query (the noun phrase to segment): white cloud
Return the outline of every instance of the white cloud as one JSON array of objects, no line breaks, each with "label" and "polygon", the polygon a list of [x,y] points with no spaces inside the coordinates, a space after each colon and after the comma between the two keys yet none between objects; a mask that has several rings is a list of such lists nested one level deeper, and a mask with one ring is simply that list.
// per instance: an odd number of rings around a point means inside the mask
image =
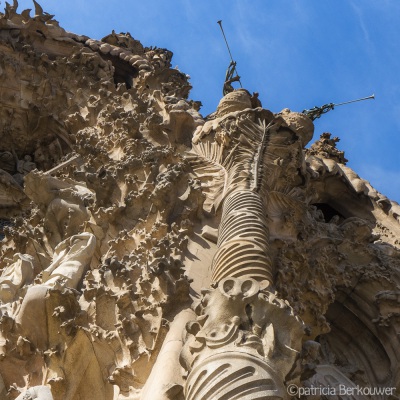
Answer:
[{"label": "white cloud", "polygon": [[362,31],[367,47],[370,53],[373,53],[374,49],[374,46],[367,28],[361,8],[356,4],[352,0],[351,5],[357,17],[361,31]]}]

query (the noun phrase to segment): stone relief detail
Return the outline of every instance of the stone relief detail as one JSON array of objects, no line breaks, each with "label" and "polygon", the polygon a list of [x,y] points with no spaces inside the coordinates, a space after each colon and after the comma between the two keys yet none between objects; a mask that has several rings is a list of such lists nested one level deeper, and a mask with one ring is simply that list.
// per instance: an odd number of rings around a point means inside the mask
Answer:
[{"label": "stone relief detail", "polygon": [[[296,350],[299,346],[303,328],[302,323],[294,314],[290,306],[268,290],[268,282],[264,280],[260,283],[251,278],[228,278],[219,281],[218,286],[214,289],[203,291],[203,297],[196,311],[200,314],[196,322],[189,323],[187,327],[188,337],[181,354],[181,362],[190,373],[188,377],[185,392],[188,399],[206,398],[208,393],[213,395],[246,397],[249,393],[258,397],[284,397],[285,388],[283,384],[299,354]],[[236,383],[233,389],[232,379]],[[290,334],[286,328],[290,328]]]},{"label": "stone relief detail", "polygon": [[32,400],[36,399],[43,400],[53,400],[53,395],[52,397],[51,390],[46,386],[36,386],[29,389],[24,393],[17,397],[17,400]]},{"label": "stone relief detail", "polygon": [[44,216],[45,223],[44,228],[51,246],[53,247],[62,240],[69,237],[80,230],[80,225],[85,222],[89,221],[91,215],[87,208],[89,204],[94,202],[95,194],[83,185],[73,181],[60,180],[49,175],[38,171],[32,171],[25,179],[25,192],[29,198],[37,204],[41,205]]},{"label": "stone relief detail", "polygon": [[[250,394],[259,398],[286,398],[285,384],[289,373],[294,371],[300,348],[303,325],[290,306],[277,296],[273,289],[274,277],[271,258],[269,231],[266,212],[270,192],[277,191],[276,182],[279,178],[279,170],[271,171],[270,176],[265,170],[271,165],[281,165],[279,153],[282,143],[294,144],[293,151],[301,151],[301,147],[296,142],[303,132],[314,128],[305,118],[292,115],[287,110],[276,117],[260,108],[252,110],[250,94],[243,89],[228,94],[221,101],[213,121],[208,122],[194,133],[193,148],[196,153],[192,158],[192,164],[197,176],[203,181],[209,191],[207,210],[217,209],[223,203],[217,243],[218,249],[213,258],[211,279],[216,290],[203,290],[202,310],[196,309],[199,322],[187,325],[188,339],[182,350],[181,361],[186,370],[190,371],[185,389],[186,399],[201,399],[220,395],[225,398],[249,398]],[[233,390],[230,383],[234,376],[237,383]],[[281,330],[280,325],[291,328]],[[258,368],[249,365],[257,363]],[[259,376],[261,367],[264,371]]]},{"label": "stone relief detail", "polygon": [[33,264],[34,260],[30,255],[24,254],[16,253],[13,259],[13,263],[3,270],[2,274],[0,277],[0,285],[1,289],[0,294],[0,301],[3,303],[8,303],[14,300],[22,287],[33,282],[34,276],[34,268]]},{"label": "stone relief detail", "polygon": [[171,67],[173,53],[165,48],[145,47],[129,33],[112,33],[99,40],[68,32],[35,1],[31,10],[18,11],[18,1],[12,1],[0,16],[0,399],[133,400],[289,399],[288,385],[336,385],[398,388],[392,399],[399,397],[399,315],[400,206],[379,192],[347,166],[344,151],[337,149],[339,139],[326,132],[307,149],[315,128],[306,115],[285,109],[275,114],[263,108],[257,96],[243,89],[231,91],[221,100],[215,112],[204,118],[200,112],[201,102],[190,99],[190,76]]},{"label": "stone relief detail", "polygon": [[4,269],[0,278],[0,303],[6,304],[16,300],[21,288],[24,290],[24,286],[26,286],[33,282],[34,276],[34,268],[33,264],[34,260],[30,255],[24,254],[16,253],[13,259],[13,263]]},{"label": "stone relief detail", "polygon": [[271,261],[269,257],[269,232],[262,200],[255,192],[242,190],[233,192],[225,199],[224,203],[219,231],[218,242],[218,251],[214,258],[212,268],[213,272],[211,280],[218,282],[223,278],[241,276],[247,275],[259,280],[263,280],[272,281],[272,272]]}]

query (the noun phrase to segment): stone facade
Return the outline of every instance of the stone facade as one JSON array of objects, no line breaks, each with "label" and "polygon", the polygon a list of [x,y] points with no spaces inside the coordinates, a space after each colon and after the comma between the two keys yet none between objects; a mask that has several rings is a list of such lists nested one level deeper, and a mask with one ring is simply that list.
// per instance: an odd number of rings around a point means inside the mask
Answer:
[{"label": "stone facade", "polygon": [[276,114],[263,108],[256,96],[243,89],[226,94],[215,112],[205,118],[199,113],[200,103],[187,98],[191,88],[187,75],[171,67],[172,53],[166,49],[146,48],[128,33],[112,33],[99,41],[67,32],[35,2],[35,12],[19,11],[16,0],[0,14],[0,271],[0,399],[111,400],[234,400],[299,398],[312,399],[397,399],[400,393],[400,241],[400,205],[383,196],[347,166],[344,153],[337,148],[338,139],[326,132],[306,150],[315,130],[309,117],[286,109]]}]

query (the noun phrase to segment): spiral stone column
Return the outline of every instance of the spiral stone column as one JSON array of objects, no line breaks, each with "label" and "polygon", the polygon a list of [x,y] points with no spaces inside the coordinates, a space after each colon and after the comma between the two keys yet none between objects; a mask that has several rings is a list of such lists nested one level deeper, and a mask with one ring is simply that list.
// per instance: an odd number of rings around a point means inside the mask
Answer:
[{"label": "spiral stone column", "polygon": [[[301,345],[303,325],[287,302],[279,298],[273,288],[273,274],[265,200],[260,196],[266,152],[272,134],[278,136],[281,125],[287,128],[282,117],[275,118],[271,113],[263,120],[255,116],[255,110],[246,109],[239,113],[235,108],[235,104],[246,104],[244,91],[238,91],[226,96],[218,107],[220,119],[212,122],[216,141],[212,142],[207,137],[203,145],[200,140],[211,132],[207,127],[195,137],[204,160],[211,159],[209,171],[219,164],[225,168],[225,183],[226,189],[218,235],[217,249],[212,262],[211,288],[202,290],[203,296],[200,303],[195,309],[198,317],[186,325],[186,336],[180,359],[182,366],[189,372],[184,390],[185,400],[282,400],[288,397],[284,383],[289,379]],[[200,171],[200,175],[207,173],[206,161]],[[237,96],[240,102],[235,103],[230,96]]]},{"label": "spiral stone column", "polygon": [[188,333],[192,336],[183,353],[183,358],[194,358],[194,367],[189,374],[185,390],[186,400],[198,400],[221,399],[229,400],[282,399],[286,396],[281,371],[276,371],[265,359],[267,347],[263,343],[265,325],[288,315],[295,328],[301,326],[291,309],[266,289],[271,286],[273,274],[269,248],[269,233],[263,200],[256,191],[240,189],[232,192],[225,198],[217,243],[218,248],[212,263],[212,279],[215,289],[203,290],[202,313],[206,318],[204,325],[202,320],[188,325]]},{"label": "spiral stone column", "polygon": [[259,281],[266,280],[272,283],[272,267],[271,260],[269,256],[269,232],[266,217],[264,204],[259,194],[250,190],[240,190],[232,192],[225,200],[223,207],[221,223],[219,228],[218,243],[218,249],[214,257],[212,265],[212,281],[217,282],[228,277],[241,277],[248,276]]}]

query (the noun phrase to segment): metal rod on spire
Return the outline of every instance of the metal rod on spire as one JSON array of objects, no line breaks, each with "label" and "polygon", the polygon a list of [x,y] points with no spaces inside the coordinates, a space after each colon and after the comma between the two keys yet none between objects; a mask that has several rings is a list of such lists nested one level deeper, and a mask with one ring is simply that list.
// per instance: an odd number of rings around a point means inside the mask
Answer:
[{"label": "metal rod on spire", "polygon": [[[217,21],[217,22],[219,25],[225,41],[230,57],[232,65],[233,63],[234,65],[234,72],[235,70],[237,77],[238,75],[238,73],[236,67],[236,63],[233,59],[233,58],[227,39],[224,30],[222,26],[222,20]],[[242,85],[239,77],[238,81],[240,85],[241,89],[242,87]]]},{"label": "metal rod on spire", "polygon": [[339,106],[351,103],[365,100],[370,99],[375,99],[375,95],[373,94],[370,96],[358,99],[345,102],[334,104],[335,106]]},{"label": "metal rod on spire", "polygon": [[314,119],[320,118],[321,115],[326,113],[334,109],[334,107],[365,100],[371,99],[375,99],[375,95],[373,93],[373,95],[366,97],[358,99],[340,103],[335,104],[333,103],[326,104],[320,107],[315,107],[311,109],[307,109],[302,111],[302,113],[306,114],[311,120],[316,120]]}]

